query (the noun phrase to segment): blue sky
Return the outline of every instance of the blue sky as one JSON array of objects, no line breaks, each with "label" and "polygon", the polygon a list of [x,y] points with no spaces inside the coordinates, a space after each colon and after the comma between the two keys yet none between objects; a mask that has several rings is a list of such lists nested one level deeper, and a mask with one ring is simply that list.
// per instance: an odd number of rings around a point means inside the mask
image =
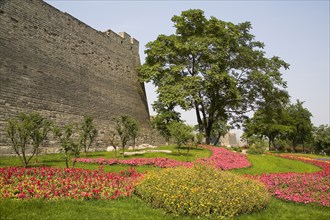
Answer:
[{"label": "blue sky", "polygon": [[[329,40],[329,1],[187,1],[109,1],[73,1],[47,0],[46,2],[60,10],[68,13],[97,30],[103,31],[110,29],[116,32],[125,31],[140,42],[140,50],[141,64],[145,58],[144,52],[146,43],[155,40],[159,34],[172,34],[175,30],[171,21],[172,15],[179,15],[182,11],[190,9],[200,9],[204,10],[206,17],[214,16],[222,20],[236,23],[251,21],[253,29],[251,33],[255,35],[256,39],[265,43],[265,50],[268,57],[277,55],[290,64],[290,69],[283,72],[283,78],[288,82],[288,91],[293,102],[297,99],[305,101],[304,106],[310,110],[313,115],[312,121],[314,125],[330,124],[330,100]],[[150,83],[146,87],[150,114],[154,114],[150,106],[156,98],[155,89]],[[194,112],[183,112],[182,117],[190,124],[196,124]]]}]

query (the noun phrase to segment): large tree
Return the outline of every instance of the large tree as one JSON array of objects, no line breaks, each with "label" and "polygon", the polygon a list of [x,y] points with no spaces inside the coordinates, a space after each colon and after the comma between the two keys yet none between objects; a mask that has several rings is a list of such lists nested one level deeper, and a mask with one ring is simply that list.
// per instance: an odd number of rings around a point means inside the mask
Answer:
[{"label": "large tree", "polygon": [[300,143],[303,147],[303,151],[305,151],[305,143],[313,138],[312,136],[313,126],[311,119],[312,115],[308,109],[303,107],[303,102],[297,100],[297,102],[298,103],[289,105],[286,109],[289,118],[288,124],[293,127],[290,133],[289,132],[287,138],[291,141],[292,147],[293,152],[295,152],[295,147]]},{"label": "large tree", "polygon": [[159,35],[156,40],[147,44],[145,52],[147,56],[145,62],[139,70],[142,81],[151,82],[157,87],[158,101],[165,105],[174,104],[185,110],[195,109],[199,130],[205,134],[206,143],[209,143],[213,124],[219,121],[235,121],[239,122],[243,114],[256,108],[263,102],[275,98],[268,95],[281,90],[287,85],[281,77],[280,69],[290,66],[278,57],[265,58],[264,43],[254,40],[254,36],[250,32],[251,24],[247,22],[237,24],[221,21],[214,17],[207,19],[202,10],[189,10],[184,12],[179,16],[174,16],[172,20],[177,33],[170,35]]},{"label": "large tree", "polygon": [[287,124],[288,118],[286,112],[284,108],[275,108],[273,109],[264,107],[257,110],[254,114],[252,118],[245,121],[244,126],[244,132],[243,136],[247,138],[247,139],[252,138],[256,136],[262,139],[266,137],[269,143],[269,150],[276,150],[276,145],[275,143],[276,139],[280,138],[287,135],[292,132],[293,127]]},{"label": "large tree", "polygon": [[327,153],[325,154],[330,155],[330,126],[328,125],[321,125],[319,126],[314,128],[314,146],[317,153]]}]

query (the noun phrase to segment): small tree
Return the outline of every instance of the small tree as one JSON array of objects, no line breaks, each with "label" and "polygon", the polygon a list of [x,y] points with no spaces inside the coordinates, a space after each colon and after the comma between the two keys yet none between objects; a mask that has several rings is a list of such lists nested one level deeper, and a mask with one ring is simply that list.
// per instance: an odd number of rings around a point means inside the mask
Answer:
[{"label": "small tree", "polygon": [[93,142],[94,142],[98,132],[97,131],[93,123],[93,121],[92,117],[88,116],[85,116],[84,119],[83,123],[81,127],[80,135],[79,140],[80,147],[82,150],[83,148],[86,155],[87,155],[87,153]]},{"label": "small tree", "polygon": [[[187,144],[189,140],[191,140],[194,136],[193,131],[193,127],[190,126],[183,123],[184,122],[178,122],[174,121],[169,124],[169,128],[171,135],[171,136],[174,140],[179,150],[180,148],[183,144]],[[188,157],[190,149],[190,145],[188,145],[187,150],[187,157]]]},{"label": "small tree", "polygon": [[200,132],[196,134],[196,140],[197,144],[201,144],[204,138],[204,137],[203,133]]},{"label": "small tree", "polygon": [[160,133],[160,135],[164,137],[167,146],[171,137],[171,135],[168,126],[172,121],[180,121],[180,113],[179,113],[174,110],[175,105],[173,104],[169,104],[169,106],[164,106],[164,104],[156,101],[153,105],[153,109],[158,113],[151,121],[152,126]]},{"label": "small tree", "polygon": [[32,143],[33,148],[35,152],[36,160],[37,163],[38,161],[39,148],[44,141],[47,137],[48,134],[51,129],[51,121],[48,119],[43,117],[38,113],[32,113],[30,114],[31,124],[31,131],[30,135]]},{"label": "small tree", "polygon": [[136,139],[139,133],[140,127],[138,121],[133,118],[130,119],[129,128],[129,132],[130,136],[133,140],[133,149],[135,150],[136,143]]},{"label": "small tree", "polygon": [[[18,156],[24,166],[27,167],[32,157],[38,153],[39,148],[44,140],[46,139],[48,132],[50,128],[50,121],[43,117],[38,113],[29,113],[31,114],[20,113],[17,118],[9,119],[7,129],[7,134],[12,144],[13,148],[15,152]],[[31,155],[27,158],[26,150],[29,145],[32,145],[32,151]]]},{"label": "small tree", "polygon": [[111,146],[114,148],[115,152],[115,158],[117,158],[117,144],[115,142],[116,138],[116,134],[114,133],[110,133],[109,141]]},{"label": "small tree", "polygon": [[116,124],[115,128],[117,132],[120,137],[122,148],[122,153],[124,158],[124,156],[125,148],[127,143],[132,136],[132,135],[135,131],[136,135],[137,133],[138,126],[136,120],[134,119],[130,116],[126,115],[122,115],[116,119]]},{"label": "small tree", "polygon": [[[69,168],[69,160],[71,157],[69,156],[73,155],[76,159],[77,158],[80,156],[80,151],[79,144],[75,141],[73,136],[74,134],[74,128],[73,124],[69,124],[64,127],[63,131],[58,127],[54,127],[54,133],[56,137],[57,137],[59,141],[61,146],[61,150],[64,154],[65,164],[66,162],[66,167]],[[75,160],[73,163],[73,168],[75,164]]]}]

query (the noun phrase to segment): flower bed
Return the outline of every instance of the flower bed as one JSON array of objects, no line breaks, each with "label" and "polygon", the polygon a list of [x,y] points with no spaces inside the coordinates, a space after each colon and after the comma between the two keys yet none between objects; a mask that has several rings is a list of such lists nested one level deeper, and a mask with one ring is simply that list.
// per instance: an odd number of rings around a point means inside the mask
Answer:
[{"label": "flower bed", "polygon": [[202,217],[206,217],[209,219],[222,219],[226,217],[231,217],[245,213],[249,213],[263,209],[268,203],[270,196],[262,183],[228,172],[217,169],[213,167],[205,166],[195,166],[189,169],[184,167],[180,167],[169,169],[164,169],[147,173],[141,181],[137,184],[135,193],[143,200],[152,206],[157,208],[161,208],[167,212],[180,216],[188,215]]},{"label": "flower bed", "polygon": [[304,162],[311,163],[324,169],[318,172],[312,173],[301,173],[303,174],[295,173],[271,174],[263,174],[259,176],[249,176],[250,178],[257,179],[264,183],[272,194],[276,197],[284,200],[297,202],[302,203],[317,203],[323,206],[330,207],[330,163],[328,162],[314,160],[310,158],[299,157],[292,155],[284,154],[286,155],[278,154],[274,156],[277,156],[289,159],[299,160]]},{"label": "flower bed", "polygon": [[181,166],[191,167],[193,163],[187,162],[183,162],[171,159],[165,158],[136,158],[124,160],[114,159],[94,158],[96,159],[88,158],[77,158],[73,160],[77,161],[75,162],[86,163],[94,163],[102,165],[108,165],[121,164],[135,166],[147,165],[151,165],[157,167],[165,168],[169,168]]},{"label": "flower bed", "polygon": [[246,168],[251,166],[251,164],[248,160],[246,156],[246,155],[234,152],[231,151],[224,148],[213,147],[208,145],[202,145],[203,148],[207,149],[212,151],[212,156],[209,158],[205,158],[197,160],[197,162],[208,163],[212,164],[215,167],[219,169],[226,170],[241,168]]},{"label": "flower bed", "polygon": [[37,168],[7,167],[5,168],[0,168],[0,198],[11,198],[28,199],[33,198],[56,199],[64,198],[65,199],[115,199],[119,197],[128,197],[133,193],[135,185],[142,175],[142,174],[136,172],[132,169],[118,173],[105,173],[102,169],[93,171],[90,170],[69,168],[64,169],[43,167]]},{"label": "flower bed", "polygon": [[[206,158],[198,159],[195,163],[209,164],[219,169],[228,170],[238,168],[245,168],[251,166],[251,163],[247,159],[245,155],[230,151],[224,148],[220,148],[204,145],[202,147],[211,151],[212,151],[212,155],[210,158]],[[169,168],[181,166],[188,167],[192,167],[194,163],[190,162],[183,162],[171,159],[165,158],[136,158],[124,160],[114,159],[110,159],[98,158],[94,159],[90,158],[78,158],[73,160],[77,162],[86,163],[94,163],[103,165],[124,164],[134,166],[146,165],[150,165],[163,168]]]}]

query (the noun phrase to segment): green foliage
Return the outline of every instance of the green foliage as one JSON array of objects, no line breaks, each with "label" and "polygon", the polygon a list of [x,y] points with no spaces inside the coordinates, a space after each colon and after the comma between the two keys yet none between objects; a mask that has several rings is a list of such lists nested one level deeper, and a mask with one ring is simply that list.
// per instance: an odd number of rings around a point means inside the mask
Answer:
[{"label": "green foliage", "polygon": [[214,218],[234,216],[245,213],[250,213],[265,208],[270,198],[266,190],[262,184],[236,175],[231,173],[217,170],[209,167],[196,166],[192,168],[179,167],[171,169],[167,169],[156,172],[151,172],[146,175],[137,186],[136,193],[145,201],[154,207],[162,208],[167,212],[177,215],[190,215],[194,216]]},{"label": "green foliage", "polygon": [[329,125],[320,125],[319,127],[315,127],[314,130],[314,143],[315,147],[314,148],[317,153],[321,153],[323,152],[327,154],[328,155],[330,155],[330,129]]},{"label": "green foliage", "polygon": [[129,128],[129,132],[130,136],[133,140],[133,149],[135,149],[136,143],[136,139],[139,134],[140,128],[138,121],[132,118],[131,121]]},{"label": "green foliage", "polygon": [[98,132],[97,131],[93,123],[93,121],[92,117],[88,116],[85,116],[82,124],[80,133],[79,142],[79,147],[80,149],[84,149],[84,151],[87,155],[87,152],[91,146],[93,142],[94,142]]},{"label": "green foliage", "polygon": [[138,133],[139,127],[138,123],[135,119],[130,116],[126,115],[122,115],[116,119],[116,124],[115,128],[119,136],[121,141],[123,157],[124,157],[124,153],[126,145],[130,138],[134,138],[134,145],[135,143],[135,139]]},{"label": "green foliage", "polygon": [[[228,124],[222,121],[218,121],[214,123],[212,129],[213,127],[212,132],[212,136],[215,137],[215,141],[214,146],[217,146],[219,142],[221,136],[223,136],[227,134],[231,127],[232,126],[226,125]],[[221,146],[221,143],[220,144]]]},{"label": "green foliage", "polygon": [[287,123],[292,127],[291,133],[290,131],[287,136],[288,140],[290,140],[293,148],[293,152],[297,151],[296,150],[295,148],[300,144],[304,147],[305,147],[305,143],[312,139],[312,134],[313,126],[311,120],[312,115],[308,109],[302,106],[304,102],[297,100],[297,102],[298,103],[289,105],[286,109],[289,118]]},{"label": "green foliage", "polygon": [[201,144],[204,138],[204,137],[203,133],[199,133],[201,132],[198,133],[195,135],[197,143],[197,144]]},{"label": "green foliage", "polygon": [[[287,104],[284,96],[282,101],[278,103],[278,100],[273,100],[267,103],[263,104],[263,107],[257,110],[252,118],[246,121],[244,126],[245,128],[244,132],[246,137],[250,137],[254,135],[258,135],[261,137],[268,137],[270,149],[275,150],[279,150],[281,151],[291,145],[293,153],[299,148],[295,148],[299,145],[303,146],[302,151],[305,151],[305,146],[312,138],[312,126],[311,119],[312,115],[307,109],[302,106],[304,103],[298,100],[296,104]],[[289,145],[283,145],[287,140],[291,142]]]},{"label": "green foliage", "polygon": [[247,152],[249,154],[263,154],[265,152],[268,145],[267,141],[266,141],[263,139],[256,136],[251,136],[247,138],[247,143],[248,141],[249,148]]},{"label": "green foliage", "polygon": [[180,121],[180,113],[179,113],[175,111],[174,110],[175,105],[164,106],[161,102],[156,101],[153,105],[153,109],[158,113],[151,121],[152,126],[164,137],[166,142],[168,143],[171,137],[171,135],[168,126],[172,121]]},{"label": "green foliage", "polygon": [[236,152],[242,152],[242,149],[239,147],[234,147],[230,149],[234,150]]},{"label": "green foliage", "polygon": [[[63,152],[64,156],[65,163],[67,168],[69,168],[69,162],[72,156],[76,158],[80,157],[80,150],[78,142],[75,138],[74,135],[74,125],[72,124],[68,124],[63,128],[62,128],[55,126],[53,130],[54,133],[56,137],[57,137],[60,144],[61,148],[60,150]],[[73,168],[75,164],[76,163],[73,163]]]},{"label": "green foliage", "polygon": [[265,151],[265,147],[256,145],[252,145],[252,147],[251,145],[247,151],[248,154],[263,154]]},{"label": "green foliage", "polygon": [[182,12],[180,16],[174,16],[172,20],[177,33],[170,35],[159,35],[155,41],[149,42],[146,46],[146,60],[139,70],[141,80],[153,83],[157,88],[158,102],[166,106],[179,106],[185,110],[195,109],[200,132],[204,133],[207,145],[209,143],[213,124],[218,121],[227,121],[240,122],[243,114],[254,108],[264,101],[276,99],[278,94],[285,93],[281,89],[287,87],[281,76],[280,68],[286,69],[290,66],[278,57],[266,58],[263,50],[264,44],[254,40],[254,36],[250,32],[252,25],[248,22],[237,24],[221,21],[214,17],[207,19],[202,10],[190,10]]},{"label": "green foliage", "polygon": [[[18,156],[25,167],[27,167],[29,163],[33,156],[38,154],[39,148],[47,137],[47,135],[50,130],[51,122],[47,119],[42,116],[38,113],[29,113],[31,114],[20,113],[17,118],[13,118],[8,120],[8,125],[6,129],[8,138],[10,139],[13,148],[15,152]],[[26,150],[29,145],[32,145],[32,153],[28,158]]]},{"label": "green foliage", "polygon": [[264,104],[264,106],[256,111],[251,119],[247,119],[244,124],[244,137],[248,138],[248,139],[254,136],[259,136],[262,140],[262,138],[267,137],[269,144],[269,150],[277,150],[276,147],[275,140],[290,133],[293,129],[292,125],[288,124],[288,119],[283,102],[276,102],[272,101]]},{"label": "green foliage", "polygon": [[182,122],[172,121],[168,126],[171,136],[174,140],[174,141],[177,145],[180,148],[182,144],[187,144],[189,140],[190,140],[195,137],[194,136],[192,132],[193,132],[193,128],[191,126],[187,125]]},{"label": "green foliage", "polygon": [[114,149],[115,152],[114,157],[117,158],[117,149],[118,147],[116,141],[116,134],[114,133],[110,133],[109,140],[110,144]]}]

